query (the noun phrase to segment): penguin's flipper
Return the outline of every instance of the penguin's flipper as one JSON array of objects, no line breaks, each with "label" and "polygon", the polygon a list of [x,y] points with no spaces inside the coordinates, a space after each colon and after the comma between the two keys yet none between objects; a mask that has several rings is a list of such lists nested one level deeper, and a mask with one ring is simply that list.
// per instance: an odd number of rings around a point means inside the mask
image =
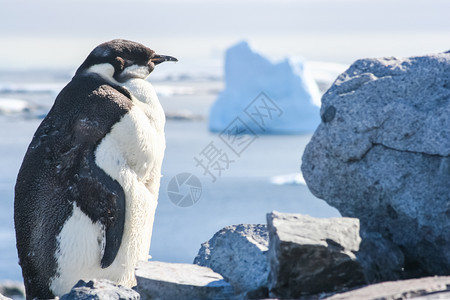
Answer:
[{"label": "penguin's flipper", "polygon": [[101,261],[101,267],[106,268],[110,266],[116,257],[121,244],[124,229],[125,215],[125,197],[122,193],[122,195],[116,198],[116,210],[113,223],[106,227],[106,231],[105,235],[106,243],[105,247]]},{"label": "penguin's flipper", "polygon": [[125,219],[125,194],[119,183],[111,178],[102,170],[91,163],[92,168],[88,168],[89,172],[87,176],[80,171],[80,179],[76,188],[71,189],[77,192],[76,198],[83,200],[77,202],[83,212],[91,219],[93,223],[99,223],[103,236],[99,241],[102,256],[100,262],[101,268],[106,268],[110,266],[116,257],[120,247],[123,235]]},{"label": "penguin's flipper", "polygon": [[[71,83],[61,92],[57,99],[57,109],[62,112],[76,103],[70,125],[72,134],[65,136],[69,150],[60,163],[62,169],[70,170],[66,181],[76,177],[72,193],[82,211],[89,216],[93,223],[99,222],[103,230],[103,241],[99,241],[102,252],[100,264],[103,269],[109,267],[116,257],[120,247],[124,230],[125,216],[125,194],[120,184],[96,164],[97,147],[115,124],[128,112],[132,105],[131,97],[127,91],[119,87],[114,87],[104,83],[104,79],[99,76],[89,75],[87,79],[85,76],[75,76]],[[81,95],[74,99],[73,95]],[[64,119],[63,125],[67,126]]]}]

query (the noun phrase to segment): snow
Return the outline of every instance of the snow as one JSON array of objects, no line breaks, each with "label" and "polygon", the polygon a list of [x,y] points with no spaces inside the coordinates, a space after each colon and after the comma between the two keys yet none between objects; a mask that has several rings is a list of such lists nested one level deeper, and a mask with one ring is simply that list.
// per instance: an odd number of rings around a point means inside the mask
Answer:
[{"label": "snow", "polygon": [[0,83],[0,92],[5,93],[9,92],[10,93],[14,92],[19,93],[54,93],[55,95],[64,87],[65,83],[22,83],[6,82],[4,83]]},{"label": "snow", "polygon": [[10,114],[23,112],[25,110],[29,107],[27,101],[22,100],[18,99],[2,98],[0,98],[0,113],[5,114]]},{"label": "snow", "polygon": [[302,58],[290,57],[278,62],[274,62],[251,49],[248,43],[244,41],[231,47],[226,51],[225,64],[225,88],[219,95],[211,109],[209,119],[209,129],[214,132],[221,132],[231,125],[236,126],[235,118],[240,118],[238,126],[247,128],[245,133],[256,134],[295,134],[310,133],[314,131],[320,122],[319,108],[320,104],[320,92],[308,65]]},{"label": "snow", "polygon": [[306,183],[303,177],[302,173],[291,173],[293,174],[289,174],[274,176],[270,178],[270,183],[271,183],[275,185],[298,185],[303,184],[301,185],[306,185]]}]

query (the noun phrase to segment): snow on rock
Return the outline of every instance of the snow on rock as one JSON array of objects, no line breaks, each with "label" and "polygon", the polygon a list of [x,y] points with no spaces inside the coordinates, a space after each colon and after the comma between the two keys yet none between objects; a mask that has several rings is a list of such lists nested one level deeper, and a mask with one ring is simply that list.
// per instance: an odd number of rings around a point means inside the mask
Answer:
[{"label": "snow on rock", "polygon": [[[210,130],[214,132],[220,132],[227,128],[230,124],[244,126],[246,125],[247,133],[264,134],[296,134],[313,132],[320,122],[319,108],[320,104],[320,94],[316,83],[308,68],[307,63],[299,58],[287,58],[279,62],[273,62],[250,48],[247,42],[243,41],[227,49],[225,61],[225,87],[211,108],[209,123]],[[234,121],[238,116],[241,120],[238,124]]]}]

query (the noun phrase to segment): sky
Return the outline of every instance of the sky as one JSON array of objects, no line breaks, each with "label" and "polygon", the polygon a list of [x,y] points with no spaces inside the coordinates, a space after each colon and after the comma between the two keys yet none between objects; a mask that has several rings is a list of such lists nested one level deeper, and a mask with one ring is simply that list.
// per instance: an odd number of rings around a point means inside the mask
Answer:
[{"label": "sky", "polygon": [[215,1],[199,0],[190,1],[172,0],[163,1],[135,0],[124,1],[114,0],[75,0],[58,1],[0,0],[0,69],[65,68],[76,67],[96,45],[114,38],[124,38],[141,42],[160,53],[173,55],[182,60],[196,61],[207,64],[209,60],[222,58],[226,48],[241,40],[247,40],[258,49],[274,57],[297,55],[311,60],[330,61],[349,63],[361,57],[408,56],[445,51],[450,49],[450,1],[446,0],[287,0],[219,0]]}]

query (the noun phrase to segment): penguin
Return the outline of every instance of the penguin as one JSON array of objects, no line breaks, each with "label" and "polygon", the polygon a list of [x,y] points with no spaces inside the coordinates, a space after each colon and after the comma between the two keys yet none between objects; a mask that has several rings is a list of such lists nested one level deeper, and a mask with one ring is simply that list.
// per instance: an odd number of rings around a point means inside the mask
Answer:
[{"label": "penguin", "polygon": [[161,169],[165,148],[164,128],[165,124],[165,115],[154,89],[146,79],[158,64],[167,61],[178,61],[174,57],[158,54],[140,43],[118,39],[98,45],[87,57],[78,69],[70,82],[61,90],[49,112],[37,129],[28,148],[18,174],[15,187],[14,216],[17,249],[25,285],[27,299],[47,299],[67,293],[81,279],[85,281],[96,278],[108,279],[130,288],[136,284],[134,270],[138,260],[148,260],[151,236],[160,183]]}]

